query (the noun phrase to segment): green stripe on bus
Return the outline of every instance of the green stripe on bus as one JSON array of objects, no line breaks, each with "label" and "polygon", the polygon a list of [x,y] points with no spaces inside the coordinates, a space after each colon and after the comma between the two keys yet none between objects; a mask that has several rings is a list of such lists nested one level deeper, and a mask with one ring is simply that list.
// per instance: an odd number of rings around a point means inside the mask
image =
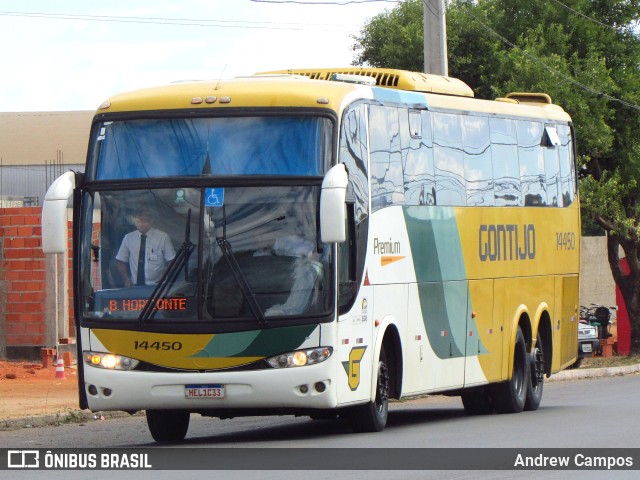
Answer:
[{"label": "green stripe on bus", "polygon": [[299,348],[318,325],[303,325],[289,327],[220,334],[215,335],[211,341],[193,357],[267,357]]},{"label": "green stripe on bus", "polygon": [[[469,320],[472,310],[469,293],[463,254],[453,207],[425,207],[405,207],[404,214],[412,254],[423,320],[429,341],[435,354],[441,359],[461,357],[465,355],[467,331],[474,337],[478,338],[475,322]],[[481,353],[488,351],[481,344]]]}]

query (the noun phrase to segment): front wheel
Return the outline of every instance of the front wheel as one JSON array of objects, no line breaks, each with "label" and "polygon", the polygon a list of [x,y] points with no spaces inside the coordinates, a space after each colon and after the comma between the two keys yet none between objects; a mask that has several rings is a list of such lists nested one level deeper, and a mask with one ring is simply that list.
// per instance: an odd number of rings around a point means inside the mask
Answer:
[{"label": "front wheel", "polygon": [[390,385],[390,375],[387,363],[385,351],[382,348],[378,365],[378,370],[375,401],[355,407],[350,411],[350,416],[354,432],[378,432],[383,430],[386,425],[388,414],[388,408]]},{"label": "front wheel", "polygon": [[188,429],[190,418],[189,412],[165,410],[147,410],[146,413],[147,424],[153,439],[158,442],[175,442],[182,441],[185,437]]},{"label": "front wheel", "polygon": [[529,356],[526,350],[526,344],[522,330],[518,327],[514,349],[513,364],[513,370],[511,378],[505,382],[493,385],[491,395],[495,408],[498,413],[520,413],[524,408],[527,395],[527,390],[530,374],[530,361]]}]

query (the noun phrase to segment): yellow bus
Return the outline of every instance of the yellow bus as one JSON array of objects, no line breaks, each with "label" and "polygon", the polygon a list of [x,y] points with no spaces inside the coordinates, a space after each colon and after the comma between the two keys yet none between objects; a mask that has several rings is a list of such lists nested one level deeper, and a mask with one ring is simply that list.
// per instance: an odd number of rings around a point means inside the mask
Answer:
[{"label": "yellow bus", "polygon": [[78,335],[80,407],[95,410],[145,411],[150,432],[156,441],[181,441],[186,435],[191,414],[225,418],[246,415],[285,414],[347,418],[356,431],[381,431],[386,425],[389,400],[433,393],[460,395],[468,414],[511,413],[539,408],[545,377],[571,365],[576,358],[580,223],[572,121],[546,94],[515,93],[494,101],[476,100],[468,86],[455,79],[389,69],[348,68],[274,71],[236,79],[175,84],[117,95],[101,105],[93,121],[85,173],[66,172],[48,189],[43,208],[43,249],[49,253],[65,252],[68,199],[73,198],[74,224],[73,242],[75,315]]}]

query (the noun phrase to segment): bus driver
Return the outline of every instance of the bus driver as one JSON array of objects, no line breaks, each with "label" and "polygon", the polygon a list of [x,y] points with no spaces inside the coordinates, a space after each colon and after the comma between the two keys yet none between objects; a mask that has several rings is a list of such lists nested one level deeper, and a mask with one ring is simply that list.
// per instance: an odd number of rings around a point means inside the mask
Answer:
[{"label": "bus driver", "polygon": [[141,206],[136,211],[134,215],[134,223],[137,229],[125,235],[116,257],[118,271],[122,278],[125,287],[156,284],[162,276],[168,265],[174,258],[176,254],[175,250],[168,234],[153,227],[155,219],[155,213],[152,208]]}]

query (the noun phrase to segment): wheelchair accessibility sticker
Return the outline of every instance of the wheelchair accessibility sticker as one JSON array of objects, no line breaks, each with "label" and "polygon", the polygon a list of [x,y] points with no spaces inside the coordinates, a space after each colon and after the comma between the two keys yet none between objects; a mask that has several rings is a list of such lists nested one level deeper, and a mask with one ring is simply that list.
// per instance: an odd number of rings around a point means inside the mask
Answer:
[{"label": "wheelchair accessibility sticker", "polygon": [[205,207],[220,207],[224,205],[224,188],[205,188]]}]

